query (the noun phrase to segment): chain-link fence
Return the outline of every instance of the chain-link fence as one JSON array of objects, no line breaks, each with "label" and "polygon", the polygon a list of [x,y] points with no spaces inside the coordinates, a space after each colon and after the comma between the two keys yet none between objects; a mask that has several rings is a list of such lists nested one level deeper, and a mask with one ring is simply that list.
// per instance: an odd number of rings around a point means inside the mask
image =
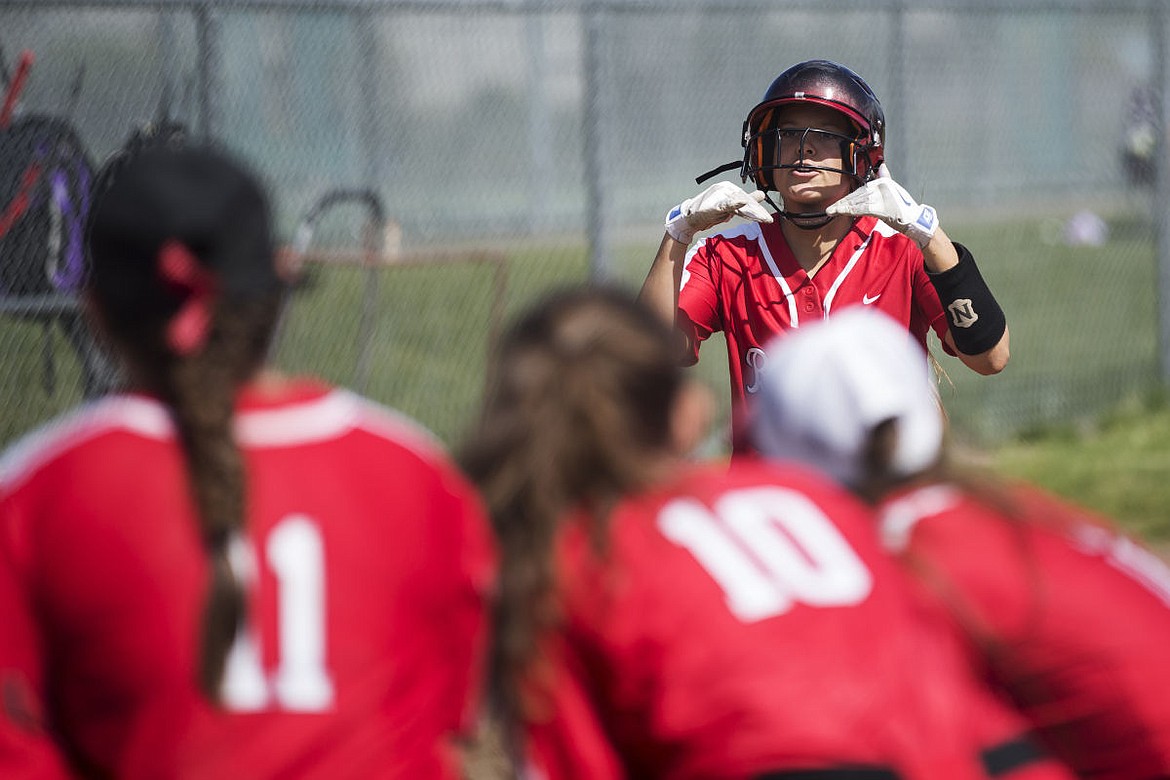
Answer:
[{"label": "chain-link fence", "polygon": [[[253,163],[272,187],[281,238],[305,270],[282,324],[277,363],[349,384],[408,412],[449,440],[456,439],[478,400],[490,338],[513,311],[550,288],[594,276],[639,285],[657,246],[665,210],[696,191],[694,175],[739,156],[741,123],[776,74],[794,62],[819,56],[842,61],[865,76],[884,103],[889,126],[888,162],[909,191],[937,208],[949,234],[971,247],[1012,321],[1013,359],[1006,373],[985,379],[942,357],[955,386],[943,392],[957,427],[986,438],[1094,413],[1163,381],[1167,301],[1162,242],[1167,173],[1161,168],[1169,11],[1161,2],[932,0],[829,2],[664,1],[186,0],[0,0],[0,39],[6,107],[0,192],[0,391],[5,397],[0,440],[8,439],[102,385],[109,368],[96,361],[75,312],[70,228],[84,207],[84,172],[63,169],[85,156],[95,167],[143,124],[176,121],[225,143]],[[699,369],[718,391],[727,392],[722,344],[707,344]],[[35,216],[46,228],[31,239],[11,240],[20,223]],[[1,269],[23,264],[40,281],[21,285]],[[27,166],[36,161],[54,176],[30,184]]]}]

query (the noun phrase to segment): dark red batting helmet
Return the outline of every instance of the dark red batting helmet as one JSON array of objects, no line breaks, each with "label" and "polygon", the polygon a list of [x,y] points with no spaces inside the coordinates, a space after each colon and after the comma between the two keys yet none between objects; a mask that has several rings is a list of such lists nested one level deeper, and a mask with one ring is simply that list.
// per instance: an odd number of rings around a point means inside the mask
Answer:
[{"label": "dark red batting helmet", "polygon": [[820,105],[838,112],[847,118],[855,130],[853,137],[833,135],[840,140],[846,168],[842,172],[863,183],[875,177],[884,157],[885,116],[880,102],[865,81],[851,69],[829,60],[809,60],[795,65],[782,72],[771,84],[760,103],[750,111],[744,123],[742,143],[745,149],[741,173],[744,182],[751,180],[761,190],[773,190],[771,170],[798,166],[780,164],[780,149],[783,139],[776,125],[776,116],[780,107],[802,103]]}]

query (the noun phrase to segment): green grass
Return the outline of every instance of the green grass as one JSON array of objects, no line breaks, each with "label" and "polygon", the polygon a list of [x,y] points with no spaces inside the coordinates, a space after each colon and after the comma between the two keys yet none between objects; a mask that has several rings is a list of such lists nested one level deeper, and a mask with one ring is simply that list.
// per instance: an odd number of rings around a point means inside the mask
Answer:
[{"label": "green grass", "polygon": [[[502,265],[479,262],[460,262],[418,266],[389,267],[372,273],[357,267],[314,268],[309,280],[291,299],[275,360],[285,370],[311,373],[349,386],[414,416],[450,443],[459,437],[471,420],[481,393],[489,348],[496,335],[519,310],[553,286],[585,278],[584,256],[580,251],[550,258],[535,251],[512,253]],[[368,344],[364,357],[360,346]]]},{"label": "green grass", "polygon": [[954,391],[944,387],[944,400],[966,434],[990,444],[1032,425],[1062,424],[1074,419],[1088,419],[1134,395],[1148,392],[1158,381],[1156,333],[1156,268],[1152,231],[1148,224],[1131,222],[1114,223],[1110,243],[1100,247],[1068,247],[1043,240],[1043,225],[1035,221],[954,227],[949,234],[971,246],[989,283],[1008,315],[1011,332],[1012,358],[1005,372],[994,377],[979,377],[948,356],[940,358],[954,384]]},{"label": "green grass", "polygon": [[1148,538],[1170,542],[1170,402],[1166,393],[1156,393],[1144,399],[1130,401],[1102,416],[1097,424],[1086,426],[1060,426],[1042,431],[1036,431],[994,449],[990,453],[994,471],[1041,485],[1077,503],[1112,517],[1125,527]]},{"label": "green grass", "polygon": [[79,366],[60,328],[24,319],[0,317],[0,400],[0,445],[8,443],[34,425],[70,407],[81,399]]}]

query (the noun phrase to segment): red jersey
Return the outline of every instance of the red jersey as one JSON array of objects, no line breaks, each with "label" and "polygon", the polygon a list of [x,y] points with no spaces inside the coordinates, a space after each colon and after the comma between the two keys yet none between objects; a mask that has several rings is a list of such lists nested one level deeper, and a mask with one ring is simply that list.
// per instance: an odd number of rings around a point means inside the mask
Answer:
[{"label": "red jersey", "polygon": [[[221,709],[211,706],[196,688],[200,632],[210,573],[168,409],[149,397],[115,396],[83,408],[16,446],[0,464],[0,600],[6,625],[0,636],[0,670],[4,693],[0,722],[0,778],[61,777],[60,751],[99,776],[133,778],[456,778],[460,773],[452,738],[468,725],[477,699],[486,634],[485,599],[494,579],[495,553],[482,503],[428,434],[396,414],[345,391],[296,382],[275,400],[245,391],[235,423],[248,478],[246,532],[232,550],[234,566],[248,592],[248,612],[225,671]],[[37,728],[40,714],[57,739]]]},{"label": "red jersey", "polygon": [[964,625],[976,655],[1034,723],[1041,738],[1082,777],[1113,780],[1170,777],[1170,569],[1152,553],[1084,512],[1033,489],[1019,488],[1013,495],[1014,517],[947,486],[931,486],[896,497],[883,507],[882,528],[891,547],[901,551]]},{"label": "red jersey", "polygon": [[913,241],[873,217],[860,217],[836,247],[828,261],[810,278],[797,262],[782,233],[779,220],[766,224],[748,222],[698,240],[687,252],[680,290],[678,324],[690,337],[692,362],[697,361],[700,343],[721,330],[725,335],[731,384],[733,429],[742,429],[742,409],[748,394],[754,393],[767,360],[765,348],[773,337],[851,306],[872,304],[905,325],[926,349],[927,330],[933,328],[940,340],[948,330],[943,308],[925,270],[922,253]]},{"label": "red jersey", "polygon": [[[619,504],[610,517],[607,549],[598,555],[584,516],[571,517],[559,540],[557,568],[564,622],[532,679],[533,715],[527,729],[534,778],[567,778],[751,778],[775,771],[862,766],[888,769],[904,780],[986,778],[978,749],[1023,733],[1024,721],[989,695],[972,674],[952,631],[917,601],[909,582],[880,546],[870,511],[814,472],[746,459],[725,467],[697,467],[670,484]],[[1069,778],[1060,767],[1039,760],[1010,777]]]}]

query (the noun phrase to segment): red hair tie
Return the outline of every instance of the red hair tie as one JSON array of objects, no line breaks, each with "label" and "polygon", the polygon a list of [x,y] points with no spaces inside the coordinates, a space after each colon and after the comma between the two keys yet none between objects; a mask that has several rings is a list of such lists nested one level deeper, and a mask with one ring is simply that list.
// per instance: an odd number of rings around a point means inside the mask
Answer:
[{"label": "red hair tie", "polygon": [[158,272],[171,290],[179,294],[183,300],[178,310],[167,323],[166,336],[167,343],[176,354],[187,356],[202,349],[208,339],[213,306],[217,293],[216,276],[200,264],[194,254],[184,245],[175,239],[163,244],[158,253]]}]

